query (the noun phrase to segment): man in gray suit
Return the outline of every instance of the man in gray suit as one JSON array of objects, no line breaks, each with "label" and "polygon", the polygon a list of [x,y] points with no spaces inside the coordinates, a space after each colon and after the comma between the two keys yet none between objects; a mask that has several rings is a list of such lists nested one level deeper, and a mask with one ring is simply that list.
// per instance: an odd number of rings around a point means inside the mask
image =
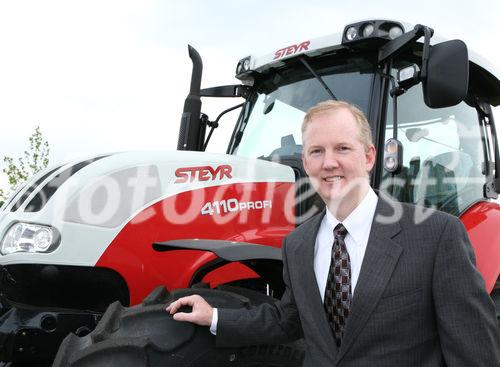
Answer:
[{"label": "man in gray suit", "polygon": [[[500,366],[500,337],[493,303],[486,292],[483,279],[474,266],[474,256],[464,227],[457,218],[438,211],[427,212],[426,219],[422,217],[422,209],[393,201],[381,194],[376,194],[369,186],[368,175],[374,164],[376,155],[368,122],[361,111],[346,102],[329,101],[318,104],[306,114],[303,124],[303,163],[314,187],[326,204],[326,210],[310,219],[285,238],[282,248],[286,290],[281,300],[273,305],[263,305],[250,310],[214,309],[199,296],[182,297],[167,308],[175,319],[210,326],[218,346],[238,346],[267,343],[281,343],[304,337],[306,348],[305,366],[465,366]],[[192,313],[176,313],[182,305],[192,306]]]}]

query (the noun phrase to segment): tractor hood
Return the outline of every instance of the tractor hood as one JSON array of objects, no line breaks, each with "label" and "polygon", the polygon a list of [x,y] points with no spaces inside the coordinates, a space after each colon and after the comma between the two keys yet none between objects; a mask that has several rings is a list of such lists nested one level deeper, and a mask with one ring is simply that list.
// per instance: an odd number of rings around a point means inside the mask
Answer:
[{"label": "tractor hood", "polygon": [[0,256],[0,265],[29,262],[74,265],[94,265],[106,248],[126,224],[149,207],[167,198],[191,191],[203,192],[206,188],[249,183],[293,183],[295,179],[293,171],[290,167],[271,162],[219,154],[185,151],[123,152],[97,156],[49,168],[37,174],[7,200],[0,212],[0,240],[4,240],[10,229],[17,223],[47,226],[54,231],[58,244],[54,250],[46,253],[29,251],[8,253],[4,251]]}]

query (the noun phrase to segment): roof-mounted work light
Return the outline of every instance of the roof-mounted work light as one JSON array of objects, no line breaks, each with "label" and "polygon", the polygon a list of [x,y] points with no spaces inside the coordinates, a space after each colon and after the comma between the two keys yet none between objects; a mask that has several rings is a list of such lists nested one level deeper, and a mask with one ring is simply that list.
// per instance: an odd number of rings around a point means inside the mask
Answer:
[{"label": "roof-mounted work light", "polygon": [[236,68],[236,73],[235,77],[240,80],[245,85],[253,85],[254,80],[252,74],[254,72],[252,69],[254,61],[251,56],[247,56],[239,61]]},{"label": "roof-mounted work light", "polygon": [[237,76],[248,72],[249,70],[250,72],[251,62],[251,55],[240,60],[237,65],[236,70],[236,74]]},{"label": "roof-mounted work light", "polygon": [[381,44],[380,43],[392,40],[398,37],[404,33],[404,28],[400,23],[392,21],[382,20],[369,20],[347,25],[344,30],[342,44],[347,45],[357,45],[355,46],[369,45],[375,47]]}]

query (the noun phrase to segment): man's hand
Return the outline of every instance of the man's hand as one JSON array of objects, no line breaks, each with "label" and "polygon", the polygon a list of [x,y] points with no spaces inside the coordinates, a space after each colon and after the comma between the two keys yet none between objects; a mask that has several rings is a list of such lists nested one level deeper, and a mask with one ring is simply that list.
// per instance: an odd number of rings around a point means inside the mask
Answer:
[{"label": "man's hand", "polygon": [[[166,311],[173,315],[174,320],[179,321],[185,321],[197,324],[203,326],[210,326],[212,321],[213,313],[213,309],[201,296],[197,295],[193,295],[191,296],[183,297],[171,303],[166,309]],[[188,306],[192,307],[192,311],[189,313],[181,312],[177,312],[182,306]]]}]

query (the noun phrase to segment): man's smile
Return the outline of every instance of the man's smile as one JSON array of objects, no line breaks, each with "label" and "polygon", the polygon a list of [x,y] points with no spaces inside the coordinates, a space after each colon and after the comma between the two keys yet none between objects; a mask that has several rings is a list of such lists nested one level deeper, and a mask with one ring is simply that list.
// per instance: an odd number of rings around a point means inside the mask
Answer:
[{"label": "man's smile", "polygon": [[329,177],[324,177],[323,180],[327,182],[337,182],[341,181],[344,177],[345,176],[327,176]]}]

